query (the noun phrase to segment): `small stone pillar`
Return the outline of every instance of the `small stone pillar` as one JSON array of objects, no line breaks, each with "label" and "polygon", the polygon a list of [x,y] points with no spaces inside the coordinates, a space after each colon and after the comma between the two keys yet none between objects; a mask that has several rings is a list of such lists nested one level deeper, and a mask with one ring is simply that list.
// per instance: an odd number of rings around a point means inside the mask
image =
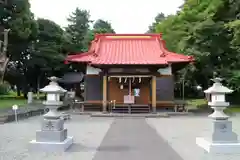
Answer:
[{"label": "small stone pillar", "polygon": [[28,104],[31,104],[33,101],[33,92],[28,92],[28,96],[27,94],[28,100]]},{"label": "small stone pillar", "polygon": [[57,82],[58,78],[56,77],[50,77],[49,80],[51,81],[50,84],[39,90],[42,92],[47,93],[47,99],[42,103],[50,110],[42,117],[44,118],[42,123],[41,130],[37,131],[36,132],[36,140],[33,140],[30,142],[31,146],[34,150],[51,151],[64,151],[70,147],[73,143],[73,137],[68,137],[67,134],[67,129],[64,128],[64,121],[61,117],[61,115],[57,110],[63,103],[60,99],[60,94],[64,93],[67,91],[66,90],[60,87]]},{"label": "small stone pillar", "polygon": [[228,153],[233,154],[239,154],[240,152],[240,143],[239,143],[237,134],[232,131],[232,123],[229,119],[228,121],[229,116],[228,116],[223,112],[226,107],[229,106],[229,102],[225,102],[225,94],[234,92],[232,91],[234,90],[229,89],[221,84],[221,78],[217,78],[213,79],[214,85],[203,92],[210,95],[210,99],[211,99],[208,103],[209,106],[214,109],[214,112],[208,117],[212,118],[213,122],[213,127],[212,134],[207,137],[197,137],[196,140],[196,144],[202,148],[209,153],[211,157],[214,155],[224,154]]}]

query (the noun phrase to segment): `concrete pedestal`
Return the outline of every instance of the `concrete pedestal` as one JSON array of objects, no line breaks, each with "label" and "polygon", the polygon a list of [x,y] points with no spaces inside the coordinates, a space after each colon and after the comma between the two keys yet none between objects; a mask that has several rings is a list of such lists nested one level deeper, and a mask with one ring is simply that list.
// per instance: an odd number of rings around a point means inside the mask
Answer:
[{"label": "concrete pedestal", "polygon": [[42,141],[41,142],[34,140],[30,141],[30,146],[31,150],[36,151],[53,152],[63,152],[67,150],[73,143],[73,137],[67,137],[64,141],[58,142],[56,142],[52,141],[54,142]]},{"label": "concrete pedestal", "polygon": [[202,137],[197,137],[196,140],[196,144],[200,147],[202,148],[209,153],[216,154],[240,154],[240,143],[215,143],[210,140],[210,139]]},{"label": "concrete pedestal", "polygon": [[[53,117],[48,117],[46,113],[43,121],[42,122],[41,130],[36,131],[36,139],[31,141],[30,144],[31,150],[41,151],[48,152],[58,152],[58,151],[62,152],[68,149],[73,143],[73,137],[68,137],[67,134],[67,129],[64,129],[64,120],[60,118],[60,116],[59,115],[54,117],[57,119],[52,119]],[[51,110],[50,113],[48,115],[51,115]]]},{"label": "concrete pedestal", "polygon": [[224,120],[213,120],[212,133],[210,136],[211,141],[214,143],[238,143],[238,138],[237,134],[232,131],[232,122],[226,119]]},{"label": "concrete pedestal", "polygon": [[232,131],[232,122],[226,119],[218,120],[214,119],[216,120],[213,120],[213,130],[211,135],[208,136],[210,137],[197,137],[196,140],[196,144],[205,150],[210,153],[240,153],[240,143],[239,143],[237,134]]}]

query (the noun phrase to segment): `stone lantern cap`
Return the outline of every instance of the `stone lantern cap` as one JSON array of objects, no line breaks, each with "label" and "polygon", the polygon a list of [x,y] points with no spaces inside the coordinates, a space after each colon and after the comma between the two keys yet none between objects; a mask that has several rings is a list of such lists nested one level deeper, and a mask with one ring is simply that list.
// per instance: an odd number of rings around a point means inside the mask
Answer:
[{"label": "stone lantern cap", "polygon": [[216,93],[214,94],[220,93],[224,94],[227,93],[231,93],[234,91],[222,85],[221,81],[223,80],[220,78],[213,78],[215,79],[210,79],[214,82],[213,86],[212,86],[203,92],[208,94],[212,94]]},{"label": "stone lantern cap", "polygon": [[64,93],[68,91],[59,86],[57,82],[59,79],[59,78],[52,76],[54,77],[47,78],[52,82],[48,83],[50,84],[44,87],[45,88],[40,89],[40,92],[47,93]]}]

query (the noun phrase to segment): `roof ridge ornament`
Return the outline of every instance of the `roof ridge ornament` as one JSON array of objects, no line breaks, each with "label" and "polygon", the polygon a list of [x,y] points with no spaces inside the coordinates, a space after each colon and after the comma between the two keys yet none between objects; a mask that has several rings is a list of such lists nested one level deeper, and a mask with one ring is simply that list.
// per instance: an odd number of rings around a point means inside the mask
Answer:
[{"label": "roof ridge ornament", "polygon": [[62,78],[59,78],[55,76],[51,76],[51,77],[46,78],[52,82],[56,82]]},{"label": "roof ridge ornament", "polygon": [[223,79],[219,77],[215,77],[217,78],[210,79],[214,82],[217,83],[221,83]]},{"label": "roof ridge ornament", "polygon": [[221,81],[224,79],[217,77],[212,79],[210,79],[214,82],[213,85],[203,92],[206,93],[210,93],[208,94],[217,93],[231,93],[234,91],[222,85]]},{"label": "roof ridge ornament", "polygon": [[93,49],[93,55],[94,57],[98,57],[99,56],[97,52],[98,52],[100,47],[99,48],[100,44],[99,44],[101,39],[100,38],[96,40],[95,39],[95,43]]},{"label": "roof ridge ornament", "polygon": [[162,53],[161,52],[160,57],[165,57],[166,55],[165,51],[166,49],[164,45],[165,45],[165,41],[162,39],[156,38],[156,42],[157,40],[158,42],[159,43],[161,48],[163,48]]}]

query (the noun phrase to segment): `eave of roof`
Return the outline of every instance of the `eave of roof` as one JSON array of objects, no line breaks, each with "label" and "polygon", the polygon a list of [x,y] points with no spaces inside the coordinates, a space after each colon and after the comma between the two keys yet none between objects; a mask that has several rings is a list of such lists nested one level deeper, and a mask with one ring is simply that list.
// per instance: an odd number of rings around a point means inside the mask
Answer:
[{"label": "eave of roof", "polygon": [[188,63],[194,61],[193,57],[175,53],[167,50],[165,43],[165,41],[161,39],[161,34],[96,34],[95,38],[90,47],[89,51],[85,53],[78,53],[74,55],[69,55],[66,59],[66,61],[75,62],[79,62],[79,63],[83,62],[91,64],[101,65],[112,65],[116,64],[123,65],[157,65],[183,62]]}]

